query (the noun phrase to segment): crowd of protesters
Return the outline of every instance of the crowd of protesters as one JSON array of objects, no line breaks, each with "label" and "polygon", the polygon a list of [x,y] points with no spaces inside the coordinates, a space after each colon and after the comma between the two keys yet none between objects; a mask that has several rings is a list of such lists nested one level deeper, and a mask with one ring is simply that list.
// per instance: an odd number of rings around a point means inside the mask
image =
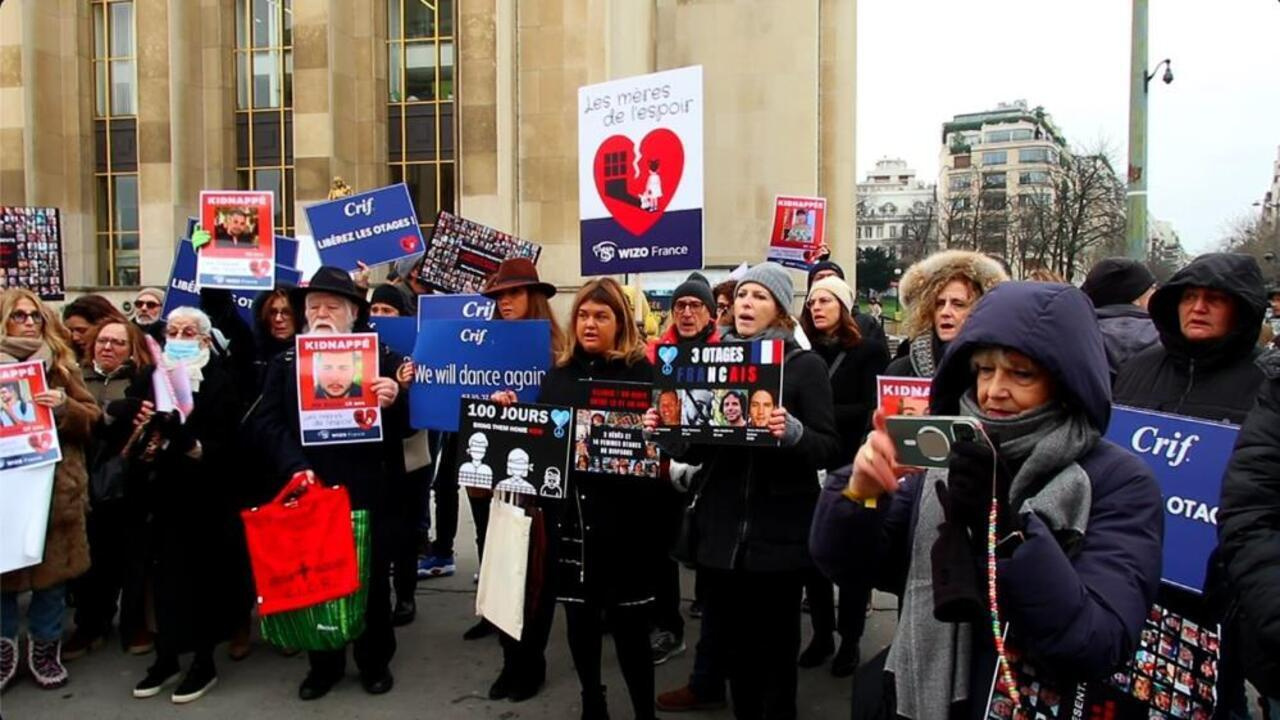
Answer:
[{"label": "crowd of protesters", "polygon": [[[901,325],[889,329],[879,301],[864,308],[840,265],[825,259],[813,266],[799,300],[789,271],[769,262],[746,268],[717,285],[695,272],[671,293],[668,327],[658,330],[643,294],[606,277],[585,282],[559,319],[550,304],[557,291],[528,259],[505,260],[480,291],[494,301],[496,321],[548,320],[552,357],[537,402],[572,406],[584,381],[652,382],[656,348],[666,344],[781,341],[785,370],[779,401],[762,419],[777,445],[739,447],[656,438],[662,457],[658,479],[569,468],[564,501],[524,495],[517,503],[534,521],[525,622],[518,640],[482,618],[464,631],[468,641],[499,634],[503,660],[488,697],[518,703],[538,695],[551,672],[545,657],[557,606],[562,604],[584,720],[610,717],[601,661],[604,636],[611,636],[634,718],[730,706],[740,720],[796,718],[798,670],[827,665],[837,677],[853,677],[855,718],[986,718],[992,677],[1004,671],[1005,647],[990,628],[996,606],[1021,654],[1044,684],[1106,679],[1132,658],[1153,602],[1221,631],[1215,717],[1250,717],[1246,680],[1280,718],[1280,355],[1271,346],[1280,292],[1267,290],[1258,263],[1244,255],[1201,255],[1162,284],[1137,261],[1099,261],[1079,289],[1054,279],[1015,283],[997,258],[948,249],[907,268],[900,285]],[[214,648],[225,641],[232,661],[250,655],[255,595],[239,510],[270,500],[290,483],[321,479],[346,486],[353,508],[368,512],[372,556],[364,631],[352,644],[361,687],[372,695],[393,690],[397,628],[416,621],[415,585],[455,573],[459,501],[455,436],[411,428],[408,398],[413,361],[381,346],[378,377],[366,380],[383,411],[383,441],[348,445],[303,445],[299,435],[296,336],[368,331],[370,316],[410,316],[427,288],[416,278],[421,256],[395,263],[388,283],[369,288],[364,275],[324,266],[304,285],[261,293],[244,323],[226,290],[203,290],[197,307],[164,308],[164,292],[145,288],[125,313],[101,296],[83,295],[57,311],[26,289],[0,294],[0,365],[40,359],[50,382],[29,401],[52,409],[61,446],[42,563],[2,576],[0,684],[7,689],[21,673],[46,690],[69,682],[66,662],[102,650],[114,632],[123,652],[152,656],[132,696],[152,698],[171,685],[173,703],[195,702],[218,683]],[[1203,595],[1160,582],[1165,508],[1153,474],[1137,456],[1104,439],[1114,404],[1243,426],[1223,483],[1216,550]],[[983,432],[954,442],[945,468],[907,468],[877,403],[877,376],[930,379],[932,414],[976,419]],[[898,621],[890,647],[868,659],[859,650],[873,589],[898,595]],[[298,697],[320,699],[345,677],[346,650],[311,652]],[[185,372],[195,405],[184,421],[157,411],[153,373]],[[687,684],[656,689],[654,668],[691,648],[695,659]],[[478,551],[485,547],[491,492],[467,487]],[[745,397],[728,392],[716,410],[731,419],[746,414]],[[694,571],[694,604],[682,604],[681,565]],[[808,647],[800,647],[805,606],[814,630]],[[663,422],[656,406],[643,416],[647,433]],[[696,640],[686,632],[685,613],[700,619]],[[498,390],[493,402],[515,403],[514,391]],[[18,593],[31,592],[24,617],[18,614]]]}]

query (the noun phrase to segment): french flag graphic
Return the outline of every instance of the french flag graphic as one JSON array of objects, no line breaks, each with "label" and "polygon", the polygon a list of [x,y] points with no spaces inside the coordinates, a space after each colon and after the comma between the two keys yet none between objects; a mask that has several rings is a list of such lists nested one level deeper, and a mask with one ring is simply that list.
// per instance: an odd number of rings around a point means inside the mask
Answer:
[{"label": "french flag graphic", "polygon": [[770,340],[753,343],[752,350],[752,363],[757,365],[770,364],[781,364],[784,355],[783,350],[784,345],[782,340]]}]

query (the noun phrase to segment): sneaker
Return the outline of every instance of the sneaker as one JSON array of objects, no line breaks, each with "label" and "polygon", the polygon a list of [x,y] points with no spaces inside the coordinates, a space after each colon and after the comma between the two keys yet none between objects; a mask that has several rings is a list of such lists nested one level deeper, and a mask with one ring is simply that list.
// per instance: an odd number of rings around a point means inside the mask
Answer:
[{"label": "sneaker", "polygon": [[717,700],[700,699],[688,685],[677,689],[659,694],[655,703],[657,709],[666,712],[681,712],[717,710],[727,706],[727,702],[723,697]]},{"label": "sneaker", "polygon": [[452,576],[456,570],[454,556],[444,557],[429,555],[419,559],[417,570],[418,579],[426,579]]},{"label": "sneaker", "polygon": [[393,627],[401,627],[413,623],[416,617],[416,601],[412,598],[404,600],[398,600],[395,605],[392,615],[392,623]]},{"label": "sneaker", "polygon": [[496,632],[496,628],[487,619],[482,619],[466,631],[463,636],[464,640],[478,640],[492,635]]},{"label": "sneaker", "polygon": [[178,679],[181,670],[177,665],[163,666],[157,664],[148,668],[146,676],[135,687],[133,691],[133,698],[144,699],[158,695],[164,687]]},{"label": "sneaker", "polygon": [[69,678],[67,671],[61,660],[61,640],[49,641],[41,641],[29,637],[28,644],[28,661],[30,673],[38,685],[43,689],[56,689],[66,684]]},{"label": "sneaker", "polygon": [[18,645],[16,639],[0,637],[0,692],[7,688],[16,675],[18,660]]},{"label": "sneaker", "polygon": [[653,664],[660,665],[686,651],[686,645],[683,639],[668,631],[657,630],[651,636],[651,648]]},{"label": "sneaker", "polygon": [[62,648],[62,657],[64,661],[75,660],[103,647],[107,640],[106,635],[90,636],[77,629]]},{"label": "sneaker", "polygon": [[184,704],[192,702],[202,697],[218,683],[217,671],[211,666],[193,665],[171,696],[171,701],[175,704]]}]

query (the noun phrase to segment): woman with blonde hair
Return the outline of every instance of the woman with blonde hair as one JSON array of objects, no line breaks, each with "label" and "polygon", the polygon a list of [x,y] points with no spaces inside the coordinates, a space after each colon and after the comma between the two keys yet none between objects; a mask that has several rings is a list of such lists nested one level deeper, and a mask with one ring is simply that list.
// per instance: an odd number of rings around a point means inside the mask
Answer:
[{"label": "woman with blonde hair", "polygon": [[890,363],[884,374],[890,376],[928,378],[933,376],[947,346],[958,334],[974,305],[981,296],[997,284],[1009,280],[1008,275],[997,260],[980,253],[962,250],[946,250],[930,255],[907,269],[900,284],[900,299],[906,310],[904,325],[906,349],[899,349],[899,357]]},{"label": "woman with blonde hair", "polygon": [[18,593],[30,590],[33,594],[27,615],[28,635],[26,662],[33,680],[44,690],[64,686],[69,678],[61,657],[61,643],[65,608],[65,583],[85,572],[90,563],[86,524],[89,485],[84,452],[100,410],[82,382],[80,370],[59,317],[31,291],[14,287],[0,294],[0,365],[37,360],[43,362],[48,388],[31,396],[32,403],[52,409],[62,455],[54,470],[54,486],[42,563],[0,575],[0,691],[12,681],[18,667]]},{"label": "woman with blonde hair", "polygon": [[[610,475],[576,468],[570,471],[558,524],[548,521],[550,561],[558,564],[556,595],[565,604],[569,645],[582,690],[584,720],[608,718],[604,688],[601,682],[601,649],[606,612],[636,719],[654,718],[654,674],[649,638],[649,611],[654,601],[653,576],[644,570],[653,567],[656,554],[664,551],[662,539],[652,532],[659,481],[653,477]],[[571,333],[541,385],[538,403],[580,405],[593,381],[652,383],[652,367],[645,357],[645,348],[623,288],[610,277],[587,281],[574,299],[570,319]]]}]

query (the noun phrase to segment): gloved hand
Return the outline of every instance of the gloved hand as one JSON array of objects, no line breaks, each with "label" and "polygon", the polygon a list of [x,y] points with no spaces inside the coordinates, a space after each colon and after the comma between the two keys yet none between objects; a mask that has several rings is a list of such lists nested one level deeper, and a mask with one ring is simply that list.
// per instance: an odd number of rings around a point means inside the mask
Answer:
[{"label": "gloved hand", "polygon": [[137,416],[141,409],[142,405],[141,399],[132,397],[126,397],[121,399],[109,402],[105,408],[108,423],[121,422],[129,423]]},{"label": "gloved hand", "polygon": [[989,511],[993,493],[993,471],[995,476],[994,493],[999,502],[999,527],[1007,526],[1009,522],[1009,492],[1013,476],[1007,465],[999,456],[999,447],[996,439],[992,438],[996,453],[983,440],[959,441],[952,444],[948,472],[948,493],[952,521],[969,528],[976,538],[986,538]]},{"label": "gloved hand", "polygon": [[937,481],[934,487],[944,514],[944,521],[938,527],[938,536],[930,550],[931,572],[935,619],[947,623],[974,622],[982,619],[985,607],[983,592],[985,585],[980,578],[981,547],[965,526],[957,521],[953,513],[956,507],[954,494],[943,481]]}]

